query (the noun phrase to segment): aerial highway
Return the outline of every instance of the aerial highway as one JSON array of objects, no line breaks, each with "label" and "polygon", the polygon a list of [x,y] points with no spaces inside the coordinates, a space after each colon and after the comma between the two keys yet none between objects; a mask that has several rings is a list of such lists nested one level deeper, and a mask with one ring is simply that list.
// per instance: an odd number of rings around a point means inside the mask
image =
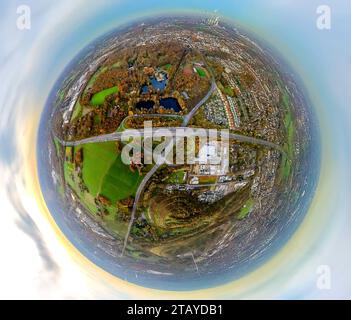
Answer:
[{"label": "aerial highway", "polygon": [[[85,144],[102,142],[117,141],[121,141],[122,137],[129,138],[143,137],[144,133],[144,129],[128,129],[122,132],[116,132],[75,141],[60,141],[62,145],[67,147],[72,146],[77,146]],[[251,143],[252,144],[265,146],[269,148],[275,149],[283,153],[282,147],[274,143],[261,139],[239,134],[229,133],[228,138],[234,140],[241,142]],[[179,133],[186,128],[184,127],[161,127],[157,128],[152,128],[152,137],[177,137],[177,132]],[[191,136],[202,137],[209,137],[211,129],[202,129],[187,127],[185,132],[187,137]],[[188,129],[194,129],[192,130],[186,130]]]}]

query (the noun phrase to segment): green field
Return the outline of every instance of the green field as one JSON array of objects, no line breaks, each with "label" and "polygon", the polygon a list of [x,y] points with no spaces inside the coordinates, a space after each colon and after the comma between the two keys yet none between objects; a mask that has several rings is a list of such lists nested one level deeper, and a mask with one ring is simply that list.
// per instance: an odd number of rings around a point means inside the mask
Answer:
[{"label": "green field", "polygon": [[232,88],[229,86],[224,87],[224,85],[220,82],[217,83],[219,89],[226,95],[229,96],[233,97],[234,96],[234,92],[233,88]]},{"label": "green field", "polygon": [[74,110],[71,117],[71,121],[75,120],[76,118],[80,118],[82,114],[83,110],[83,108],[80,103],[79,99],[78,99],[74,108]]},{"label": "green field", "polygon": [[294,124],[293,124],[291,111],[289,111],[286,115],[284,119],[284,125],[287,131],[288,147],[288,155],[291,159],[293,156],[293,147],[295,132]]},{"label": "green field", "polygon": [[115,143],[113,142],[106,142],[104,143],[99,143],[87,144],[83,146],[83,155],[84,159],[83,164],[83,179],[92,196],[103,195],[113,203],[126,198],[130,196],[134,196],[137,189],[143,177],[139,175],[138,171],[132,172],[129,167],[122,162],[121,155],[117,153]]},{"label": "green field", "polygon": [[60,142],[59,141],[55,136],[54,139],[53,139],[56,151],[57,156],[59,157],[60,156],[61,146]]},{"label": "green field", "polygon": [[286,114],[284,121],[284,125],[287,131],[287,143],[285,143],[284,147],[286,154],[283,154],[282,159],[281,166],[281,170],[280,174],[283,180],[286,181],[289,177],[292,171],[292,167],[291,164],[294,156],[294,152],[293,148],[295,132],[294,125],[292,121],[292,115],[290,111]]},{"label": "green field", "polygon": [[116,68],[120,67],[121,63],[121,61],[117,61],[116,63],[112,64],[111,68],[112,66],[112,68]]},{"label": "green field", "polygon": [[119,88],[116,86],[109,88],[101,91],[93,95],[92,100],[91,98],[91,103],[93,106],[97,106],[103,104],[105,100],[108,96],[118,92]]},{"label": "green field", "polygon": [[209,176],[202,176],[200,177],[199,178],[199,184],[215,184],[217,181],[217,177]]},{"label": "green field", "polygon": [[97,208],[95,204],[94,203],[94,198],[92,195],[82,192],[79,187],[78,183],[79,179],[77,175],[77,173],[74,168],[74,164],[69,162],[65,162],[64,165],[64,173],[66,182],[80,199],[85,207],[89,209],[92,214],[96,214],[97,212]]},{"label": "green field", "polygon": [[173,172],[167,179],[166,182],[169,183],[175,184],[179,183],[183,183],[184,181],[185,171],[183,170]]},{"label": "green field", "polygon": [[[99,68],[97,72],[92,76],[86,86],[82,95],[88,94],[87,93],[87,91],[92,88],[95,82],[99,75],[107,71],[109,68],[105,66],[106,67]],[[76,104],[75,104],[73,112],[70,121],[74,121],[76,119],[80,119],[78,118],[82,117],[84,109],[82,105],[80,103],[81,95],[77,100]]]},{"label": "green field", "polygon": [[83,162],[83,179],[90,192],[93,196],[97,196],[100,192],[100,189],[104,178],[111,166],[115,161],[117,157],[116,148],[114,142],[106,142],[104,143],[98,143],[88,144],[84,145],[83,150],[84,161]]},{"label": "green field", "polygon": [[254,203],[255,202],[251,199],[248,199],[247,201],[240,211],[237,217],[240,220],[244,219],[251,211],[253,207]]},{"label": "green field", "polygon": [[292,163],[294,156],[294,143],[295,131],[294,124],[292,120],[292,115],[291,110],[289,110],[284,119],[284,125],[286,129],[287,133],[287,142],[284,147],[285,151],[286,151],[286,155],[283,155],[282,161],[282,165],[281,174],[284,180],[288,179],[291,173],[292,169],[291,163]]},{"label": "green field", "polygon": [[164,69],[168,71],[169,71],[172,66],[171,64],[167,64],[163,66],[162,65],[162,69]]},{"label": "green field", "polygon": [[287,158],[288,157],[284,154],[283,154],[282,158],[281,167],[280,171],[281,169],[280,175],[285,182],[289,177],[291,172],[291,160]]},{"label": "green field", "polygon": [[[88,144],[75,148],[75,152],[82,148],[83,152],[83,157],[82,178],[85,185],[89,191],[87,192],[81,189],[79,174],[75,167],[74,163],[65,160],[64,167],[64,173],[66,182],[80,199],[85,207],[93,214],[97,214],[98,208],[95,203],[96,196],[102,195],[112,203],[106,207],[110,215],[104,217],[104,223],[111,225],[116,224],[114,218],[118,211],[116,205],[117,201],[125,199],[129,197],[134,197],[137,189],[144,176],[139,175],[138,171],[132,172],[128,165],[122,164],[121,155],[117,152],[115,142],[106,142],[104,143],[96,143]],[[117,225],[113,228],[119,227]]]},{"label": "green field", "polygon": [[235,96],[234,95],[234,92],[232,88],[229,86],[226,87],[225,86],[223,90],[225,94],[231,97]]},{"label": "green field", "polygon": [[123,163],[120,154],[110,168],[103,180],[100,193],[107,198],[113,203],[131,196],[134,196],[141,181],[144,177],[139,175],[138,171],[132,172],[129,167]]},{"label": "green field", "polygon": [[287,140],[284,146],[285,154],[282,155],[282,158],[280,170],[280,176],[283,181],[286,181],[290,176],[292,172],[292,163],[294,156],[294,149],[295,129],[293,120],[293,116],[291,108],[291,100],[289,95],[281,82],[278,82],[278,84],[282,93],[281,102],[284,107],[285,107],[286,113],[283,121],[287,136]]},{"label": "green field", "polygon": [[[101,220],[102,224],[118,235],[126,233],[127,225],[116,220],[116,217],[119,213],[115,203],[111,201],[111,205],[105,207],[108,213],[104,215],[103,219],[98,215],[99,209],[95,202],[96,197],[101,194],[107,197],[112,201],[120,197],[120,190],[124,190],[129,187],[130,180],[129,171],[132,177],[136,176],[130,171],[128,166],[121,165],[119,154],[116,151],[115,142],[107,142],[105,143],[88,144],[80,147],[76,147],[76,151],[83,148],[83,178],[84,184],[88,187],[89,192],[83,191],[80,186],[80,180],[78,172],[75,168],[74,163],[67,161],[64,164],[64,169],[65,179],[67,183],[91,214]],[[101,189],[108,189],[107,179],[112,182],[116,189],[101,193]],[[110,174],[118,175],[122,172],[123,179],[118,178],[114,179]],[[140,177],[136,174],[137,179]],[[116,167],[116,163],[120,164]]]},{"label": "green field", "polygon": [[206,73],[205,70],[201,69],[203,68],[196,67],[196,70],[199,76],[202,77],[206,77]]},{"label": "green field", "polygon": [[106,72],[109,68],[106,66],[98,69],[95,73],[90,79],[85,89],[83,94],[86,94],[88,90],[92,88],[95,82],[100,75]]},{"label": "green field", "polygon": [[67,182],[71,187],[75,186],[75,182],[72,179],[71,175],[74,171],[74,164],[67,162],[65,162],[64,165],[64,171],[65,179]]}]

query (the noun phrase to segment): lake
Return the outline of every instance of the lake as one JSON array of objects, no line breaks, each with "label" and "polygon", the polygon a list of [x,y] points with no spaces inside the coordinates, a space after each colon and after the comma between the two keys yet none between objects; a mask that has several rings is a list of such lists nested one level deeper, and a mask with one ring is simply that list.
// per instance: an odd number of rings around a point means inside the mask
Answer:
[{"label": "lake", "polygon": [[148,110],[153,108],[155,103],[151,100],[146,100],[148,101],[141,101],[136,104],[136,108],[140,110],[142,109],[146,109]]},{"label": "lake", "polygon": [[176,98],[163,98],[165,99],[160,99],[160,106],[164,107],[166,109],[172,109],[176,112],[180,112],[181,110],[180,104]]}]

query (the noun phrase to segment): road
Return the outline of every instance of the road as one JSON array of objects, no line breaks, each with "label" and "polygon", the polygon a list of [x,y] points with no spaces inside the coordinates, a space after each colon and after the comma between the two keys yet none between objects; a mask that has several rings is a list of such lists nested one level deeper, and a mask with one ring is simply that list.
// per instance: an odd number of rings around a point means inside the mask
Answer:
[{"label": "road", "polygon": [[184,116],[184,120],[182,126],[185,127],[189,124],[190,121],[201,106],[205,103],[206,103],[212,94],[217,88],[216,82],[213,79],[210,89],[206,95],[191,111],[191,112]]},{"label": "road", "polygon": [[[153,175],[159,168],[160,164],[156,163],[152,168],[145,176],[138,188],[134,201],[131,217],[130,224],[129,222],[127,233],[125,237],[124,244],[122,251],[121,256],[123,256],[127,245],[131,229],[134,222],[136,212],[139,200],[142,193],[147,183]],[[213,77],[210,89],[204,98],[194,107],[190,113],[185,116],[182,125],[184,127],[186,127],[200,107],[209,99],[212,94],[217,88],[216,82]],[[176,139],[176,146],[178,142]]]},{"label": "road", "polygon": [[[132,210],[131,218],[126,235],[124,241],[124,245],[122,251],[121,256],[123,256],[127,245],[131,229],[134,222],[137,208],[140,197],[146,185],[150,179],[159,168],[162,165],[156,163],[152,168],[145,176],[138,188],[136,193]],[[207,101],[217,87],[215,80],[213,79],[211,84],[211,88],[203,99],[194,107],[190,113],[185,116],[182,124],[183,128],[187,126],[195,114],[202,105],[207,102]],[[178,141],[176,140],[176,146]],[[174,127],[170,129],[175,129]],[[171,136],[174,137],[174,134]]]},{"label": "road", "polygon": [[120,125],[118,129],[121,128],[124,130],[122,131],[126,130],[125,125],[126,121],[133,118],[142,118],[140,117],[149,118],[184,118],[184,116],[183,115],[167,114],[146,114],[148,115],[142,114],[134,114],[136,115],[128,116],[125,118],[123,120]]},{"label": "road", "polygon": [[[61,141],[61,145],[69,147],[70,146],[77,146],[85,144],[94,143],[114,141],[120,141],[123,136],[132,138],[133,137],[141,137],[145,134],[143,129],[128,129],[122,132],[117,132],[93,137],[76,141]],[[229,139],[252,144],[265,146],[270,148],[275,149],[283,153],[283,149],[278,145],[274,143],[261,139],[243,135],[239,134],[229,133]],[[184,130],[186,127],[160,127],[158,128],[152,128],[152,133],[153,137],[175,137],[177,134],[177,130]],[[192,129],[194,130],[185,131],[187,137],[191,136],[202,137],[208,137],[211,129],[207,129],[189,128],[186,129]]]},{"label": "road", "polygon": [[128,228],[124,241],[124,245],[122,251],[121,256],[123,256],[127,245],[131,229],[135,219],[135,216],[141,194],[149,180],[159,168],[160,166],[159,164],[155,164],[149,172],[145,175],[138,188],[136,194],[135,199],[133,205],[131,217],[128,227]]}]

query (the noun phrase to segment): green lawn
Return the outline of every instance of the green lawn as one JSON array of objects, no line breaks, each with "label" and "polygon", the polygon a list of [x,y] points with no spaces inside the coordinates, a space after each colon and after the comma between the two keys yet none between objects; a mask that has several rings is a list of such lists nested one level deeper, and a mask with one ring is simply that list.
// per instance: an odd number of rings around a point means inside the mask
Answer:
[{"label": "green lawn", "polygon": [[294,124],[293,124],[291,111],[289,110],[284,119],[284,124],[287,131],[287,136],[288,142],[287,140],[288,146],[288,153],[289,157],[292,157],[293,155],[293,147],[295,132]]},{"label": "green lawn", "polygon": [[212,184],[216,183],[217,179],[217,177],[209,176],[201,176],[203,177],[199,177],[199,183],[202,184]]},{"label": "green lawn", "polygon": [[139,175],[138,171],[132,172],[129,167],[122,162],[121,156],[118,156],[112,166],[111,166],[104,179],[101,188],[101,194],[109,199],[113,203],[120,200],[124,199],[130,196],[134,196],[141,181],[144,177]]},{"label": "green lawn", "polygon": [[80,199],[81,200],[83,205],[88,209],[89,209],[92,214],[96,214],[97,212],[97,208],[94,202],[94,197],[91,195],[87,193],[82,192],[79,187],[78,183],[79,179],[77,173],[74,168],[74,164],[66,161],[64,164],[64,169],[65,179],[67,183]]},{"label": "green lawn", "polygon": [[113,64],[112,65],[111,67],[113,68],[117,68],[120,67],[121,63],[121,61],[119,61]]},{"label": "green lawn", "polygon": [[225,94],[231,97],[235,96],[234,95],[234,92],[232,88],[229,86],[226,87],[225,86],[223,90]]},{"label": "green lawn", "polygon": [[168,71],[172,66],[171,64],[167,64],[162,67],[162,69],[164,69]]},{"label": "green lawn", "polygon": [[59,99],[60,102],[64,100],[65,96],[65,92],[63,91],[61,91],[58,93]]},{"label": "green lawn", "polygon": [[71,121],[72,121],[76,119],[76,118],[80,118],[82,115],[83,108],[80,103],[79,98],[78,99],[75,105],[74,110],[72,114],[70,122]]},{"label": "green lawn", "polygon": [[60,142],[59,141],[55,136],[54,139],[53,139],[56,151],[57,156],[59,157],[60,156],[61,146]]},{"label": "green lawn", "polygon": [[285,154],[283,154],[282,159],[280,173],[280,175],[285,182],[289,177],[291,172],[291,162],[287,157]]},{"label": "green lawn", "polygon": [[111,166],[115,161],[117,157],[116,148],[114,142],[106,142],[104,143],[100,143],[88,144],[84,145],[83,150],[83,179],[91,194],[94,196],[98,195],[104,178]]},{"label": "green lawn", "polygon": [[94,84],[98,77],[109,69],[107,66],[106,66],[98,69],[95,73],[90,79],[84,91],[84,94],[86,94],[88,89],[92,88]]},{"label": "green lawn", "polygon": [[[73,111],[70,122],[71,121],[81,118],[83,114],[83,107],[80,103],[81,96],[85,95],[87,93],[88,89],[92,88],[92,87],[94,84],[99,75],[107,71],[109,68],[105,66],[105,67],[100,68],[90,79],[87,85],[84,90],[83,94],[78,98]],[[103,103],[102,101],[101,105]]]},{"label": "green lawn", "polygon": [[74,171],[74,164],[73,164],[69,162],[65,161],[64,164],[64,173],[65,179],[67,182],[71,187],[75,187],[75,183],[72,179],[71,175]]},{"label": "green lawn", "polygon": [[91,98],[91,103],[93,106],[97,106],[103,104],[105,100],[108,96],[118,92],[119,88],[116,86],[109,88],[101,91],[93,95],[92,100]]},{"label": "green lawn", "polygon": [[287,141],[284,146],[284,147],[286,154],[283,154],[282,159],[280,173],[280,175],[285,182],[289,177],[292,171],[291,161],[293,161],[294,155],[294,143],[295,131],[294,124],[292,120],[292,115],[291,110],[289,110],[286,115],[284,119],[284,125],[286,129],[287,133]]},{"label": "green lawn", "polygon": [[287,140],[284,145],[284,149],[286,153],[282,155],[282,159],[280,169],[280,176],[285,182],[289,178],[292,172],[292,163],[294,156],[294,148],[295,130],[292,111],[291,108],[291,100],[289,95],[282,83],[278,80],[278,85],[282,93],[281,102],[286,109],[286,113],[284,119],[284,125],[286,130],[287,136]]},{"label": "green lawn", "polygon": [[196,70],[199,76],[202,77],[206,77],[206,73],[202,68],[196,67]]},{"label": "green lawn", "polygon": [[184,182],[184,178],[185,172],[184,170],[180,170],[172,173],[166,181],[168,183],[173,183],[177,184],[178,183],[182,183]]},{"label": "green lawn", "polygon": [[114,142],[107,142],[103,143],[99,143],[87,144],[83,146],[83,179],[91,194],[95,197],[99,194],[103,195],[113,203],[126,198],[130,196],[134,196],[137,189],[143,177],[139,175],[138,171],[132,172],[129,167],[122,162],[120,154],[117,154],[116,147]]},{"label": "green lawn", "polygon": [[254,204],[254,201],[252,199],[248,199],[247,201],[240,211],[237,217],[240,220],[244,219],[251,211]]}]

